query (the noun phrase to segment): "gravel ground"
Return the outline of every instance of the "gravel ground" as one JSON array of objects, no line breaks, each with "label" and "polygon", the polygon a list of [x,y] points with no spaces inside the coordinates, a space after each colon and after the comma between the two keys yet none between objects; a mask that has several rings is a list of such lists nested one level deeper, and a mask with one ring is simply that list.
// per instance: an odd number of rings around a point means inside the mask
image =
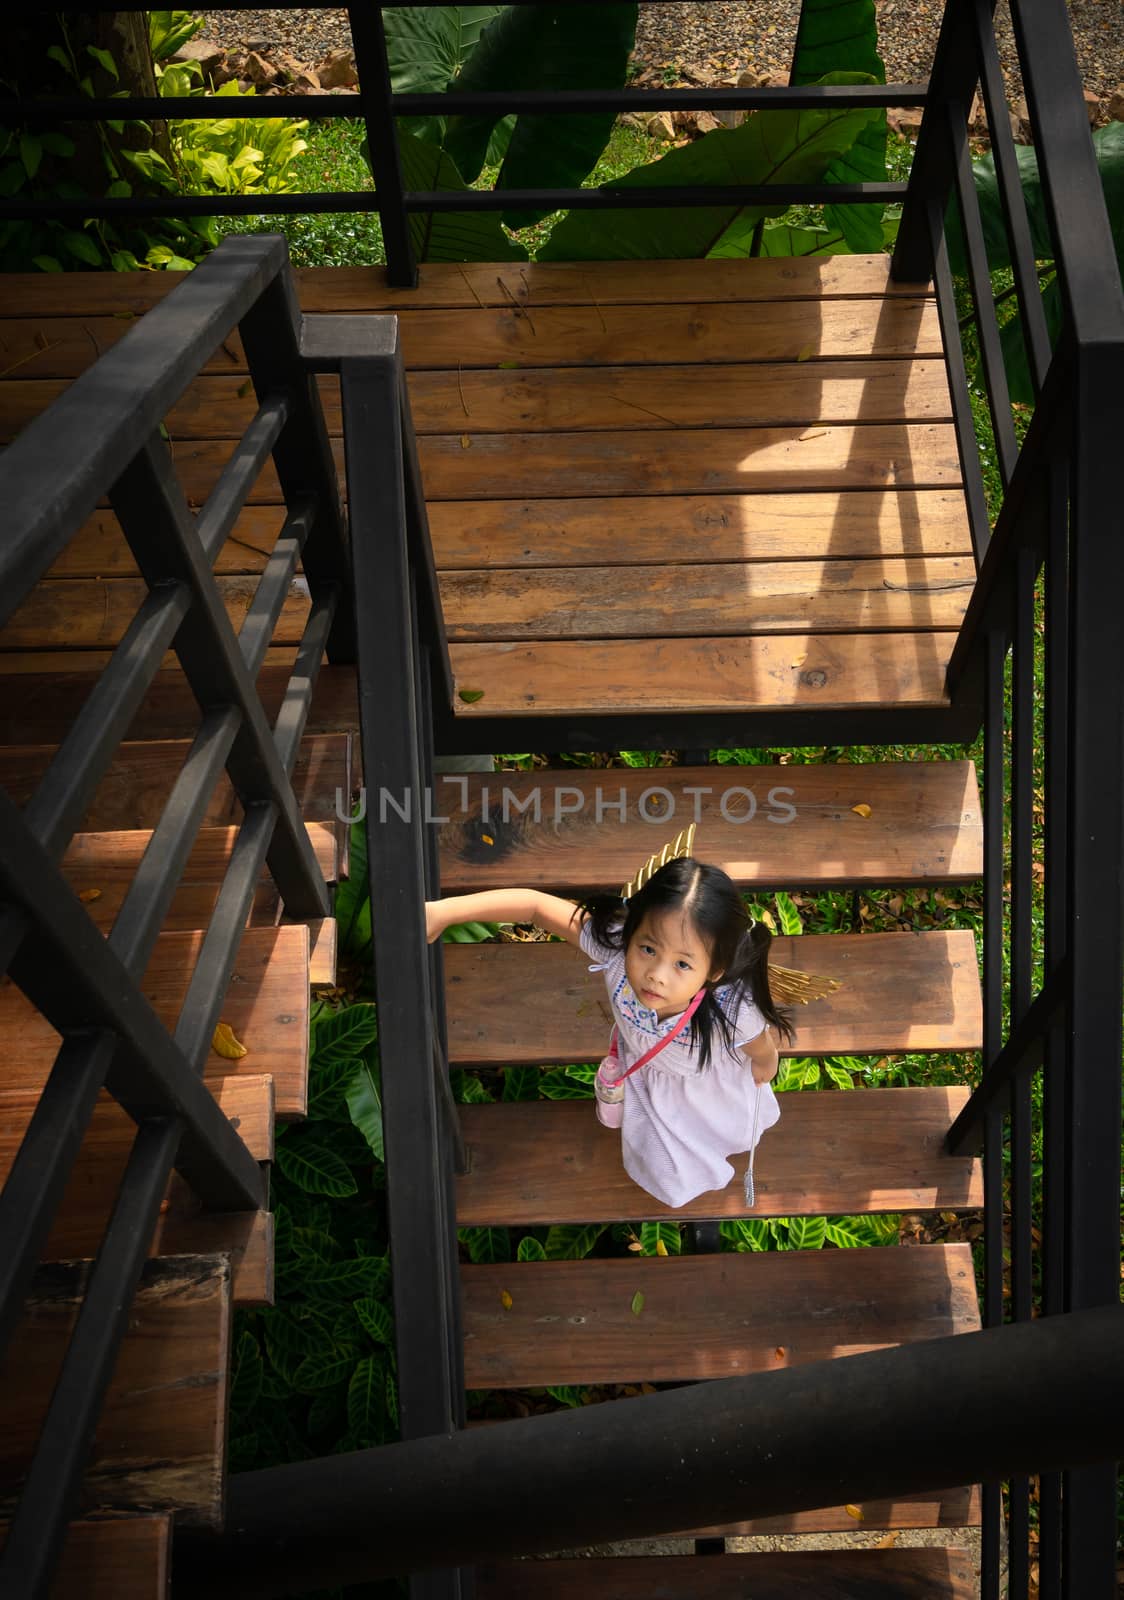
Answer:
[{"label": "gravel ground", "polygon": [[[684,68],[708,78],[733,78],[747,66],[762,72],[784,73],[790,64],[799,10],[797,0],[679,0],[675,3],[642,3],[635,56],[641,65],[659,71],[668,68],[670,81],[678,81]],[[297,9],[288,11],[205,11],[207,36],[229,46],[288,49],[302,61],[313,63],[333,48],[351,45],[346,15],[342,10]],[[928,77],[943,10],[942,0],[876,0],[881,49],[890,81],[915,81]],[[1119,0],[1070,0],[1069,10],[1084,87],[1106,97],[1124,78],[1124,7]],[[999,49],[1012,103],[1021,92],[1016,54],[1005,0],[997,8]]]}]

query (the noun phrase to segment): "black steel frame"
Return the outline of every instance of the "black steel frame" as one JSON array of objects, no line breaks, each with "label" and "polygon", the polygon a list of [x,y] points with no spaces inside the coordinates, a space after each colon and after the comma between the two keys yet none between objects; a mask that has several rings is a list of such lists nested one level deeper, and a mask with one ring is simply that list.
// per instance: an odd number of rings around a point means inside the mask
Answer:
[{"label": "black steel frame", "polygon": [[[170,1174],[178,1169],[207,1208],[232,1211],[265,1207],[268,1189],[261,1169],[202,1081],[202,1072],[263,864],[267,864],[289,915],[311,919],[329,913],[328,892],[290,785],[291,773],[322,657],[351,660],[354,636],[348,554],[326,434],[309,373],[302,361],[284,240],[265,237],[229,241],[20,436],[0,463],[0,489],[9,517],[0,560],[0,623],[5,622],[107,492],[149,592],[23,812],[0,790],[0,958],[11,977],[63,1037],[59,1053],[0,1198],[0,1347],[8,1343],[100,1090],[108,1089],[138,1124],[133,1148],[0,1562],[0,1585],[11,1594],[45,1593],[61,1545]],[[199,730],[108,937],[103,937],[61,874],[61,859],[169,647],[174,650],[199,706]],[[215,786],[225,768],[245,812],[177,1023],[169,1035],[143,994],[141,980]],[[191,515],[159,429],[163,417],[220,342],[238,328],[261,406],[198,516]],[[234,634],[210,570],[264,461],[273,455],[288,513],[240,632]],[[276,724],[268,724],[254,684],[298,561],[302,559],[313,605]]]}]

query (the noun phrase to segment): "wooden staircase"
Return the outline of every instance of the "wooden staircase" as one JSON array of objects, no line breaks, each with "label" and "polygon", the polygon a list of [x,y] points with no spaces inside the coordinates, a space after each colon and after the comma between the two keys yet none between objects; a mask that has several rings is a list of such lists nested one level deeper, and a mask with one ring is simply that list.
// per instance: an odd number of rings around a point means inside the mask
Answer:
[{"label": "wooden staircase", "polygon": [[[273,1301],[273,1219],[270,1212],[205,1213],[185,1183],[172,1175],[84,1478],[79,1521],[71,1524],[52,1595],[100,1600],[155,1600],[168,1594],[173,1526],[219,1528],[224,1507],[232,1312]],[[258,1162],[273,1160],[275,1120],[302,1117],[308,1100],[310,992],[335,983],[335,923],[286,922],[270,880],[263,876],[221,1011],[247,1054],[234,1061],[211,1051],[204,1080]],[[0,1373],[0,1510],[10,1510],[41,1426],[67,1340],[131,1150],[135,1125],[103,1091],[68,1183],[23,1317]],[[187,744],[123,744],[62,866],[98,926],[107,929],[168,794]],[[223,779],[142,984],[164,1024],[175,1025],[225,867],[238,806]],[[0,1035],[5,1047],[5,1079],[0,1094],[0,1186],[6,1178],[56,1055],[59,1037],[8,979],[0,985]],[[353,782],[350,737],[308,735],[302,747],[293,785],[327,883],[346,874],[346,838],[335,818],[335,788],[349,796]],[[0,749],[0,780],[21,801],[32,792],[52,752],[51,746]]]},{"label": "wooden staircase", "polygon": [[[469,1389],[691,1382],[780,1368],[979,1328],[980,1320],[969,1244],[891,1248],[532,1261],[462,1266],[465,1382]],[[711,786],[698,814],[696,855],[723,864],[746,890],[885,884],[945,886],[980,875],[982,842],[975,772],[969,762],[878,765],[537,772],[469,778],[465,805],[442,830],[442,889],[461,892],[491,883],[532,883],[565,894],[626,879],[659,838],[629,807],[624,824],[595,823],[595,790],[664,788],[675,802],[671,833],[693,809],[692,787]],[[785,1094],[780,1122],[762,1140],[756,1164],[757,1208],[746,1213],[739,1182],[672,1212],[633,1184],[621,1167],[618,1137],[598,1125],[588,1100],[477,1104],[462,1106],[469,1170],[457,1183],[458,1225],[495,1227],[976,1209],[983,1201],[979,1162],[945,1155],[942,1141],[969,1090],[944,1087]],[[835,934],[778,940],[776,960],[841,979],[840,991],[797,1017],[797,1055],[976,1050],[981,1042],[981,995],[972,933],[935,931],[909,934]],[[941,1549],[566,1561],[500,1565],[478,1573],[478,1592],[490,1600],[526,1592],[557,1596],[816,1596],[816,1600],[885,1596],[964,1600],[974,1592],[972,1563],[963,1552]],[[495,1068],[595,1060],[603,1053],[610,1018],[601,980],[569,945],[523,942],[445,948],[451,1064]],[[972,1525],[979,1517],[975,1493],[967,1488],[854,1508],[837,1507],[695,1533],[811,1532],[871,1529]],[[796,813],[787,827],[724,820],[718,797],[739,784],[761,796],[783,784]],[[546,818],[561,787],[580,790],[586,803],[562,821],[504,827],[499,795],[505,784],[524,800],[537,784]]]}]

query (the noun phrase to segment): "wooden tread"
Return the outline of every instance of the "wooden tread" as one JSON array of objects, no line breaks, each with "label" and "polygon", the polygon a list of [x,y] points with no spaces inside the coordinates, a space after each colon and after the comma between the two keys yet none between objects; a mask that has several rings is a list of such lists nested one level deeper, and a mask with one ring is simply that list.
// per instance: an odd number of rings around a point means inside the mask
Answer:
[{"label": "wooden tread", "polygon": [[925,1491],[883,1500],[861,1502],[857,1508],[861,1513],[861,1522],[844,1505],[769,1517],[756,1518],[702,1529],[683,1530],[692,1536],[737,1538],[827,1532],[879,1531],[885,1529],[974,1527],[981,1523],[980,1495],[978,1485],[944,1490]]},{"label": "wooden tread", "polygon": [[[71,1522],[68,1526],[55,1577],[48,1592],[48,1600],[166,1600],[169,1582],[172,1533],[172,1518],[166,1514]],[[6,1541],[8,1527],[0,1525],[0,1551]]]},{"label": "wooden tread", "polygon": [[[82,822],[83,832],[154,829],[191,744],[186,740],[121,743]],[[349,733],[311,735],[301,742],[291,779],[296,799],[305,820],[329,823],[336,817],[336,791],[343,793],[343,809],[347,809],[353,781],[352,740]],[[0,783],[15,803],[23,805],[32,797],[56,750],[52,745],[0,747]],[[204,826],[229,826],[239,821],[243,810],[224,772],[215,789],[204,818]]]},{"label": "wooden tread", "polygon": [[[76,834],[65,855],[61,869],[76,894],[91,896],[85,907],[96,925],[107,930],[113,923],[151,837],[151,830],[125,830]],[[208,926],[238,833],[238,827],[208,827],[199,832],[163,926],[166,931],[186,931]],[[305,825],[325,882],[333,883],[346,874],[346,840],[332,823],[310,822]],[[279,896],[267,869],[263,869],[262,880],[254,898],[251,922],[259,926],[275,922],[279,909]]]},{"label": "wooden tread", "polygon": [[[221,1526],[231,1300],[229,1263],[224,1256],[175,1256],[146,1263],[99,1422],[82,1489],[80,1511],[108,1508],[174,1512],[184,1525],[214,1528]],[[6,1424],[0,1434],[0,1502],[8,1513],[37,1439],[88,1276],[89,1263],[59,1263],[39,1268],[0,1374],[0,1412]]]},{"label": "wooden tread", "polygon": [[[205,1211],[183,1181],[173,1174],[149,1251],[150,1256],[228,1253],[231,1263],[233,1304],[243,1306],[271,1304],[273,1299],[273,1216],[267,1211],[224,1214]],[[135,1138],[136,1125],[109,1095],[103,1092],[83,1140],[44,1249],[45,1260],[93,1259],[100,1247]],[[208,1082],[214,1096],[259,1163],[273,1160],[274,1086],[270,1077],[233,1076]],[[35,1091],[0,1088],[0,1187],[6,1179],[38,1101]]]},{"label": "wooden tread", "polygon": [[973,1209],[983,1204],[982,1173],[976,1158],[945,1155],[944,1136],[970,1094],[967,1088],[939,1087],[829,1092],[790,1092],[780,1097],[781,1120],[763,1135],[755,1159],[756,1206],[747,1213],[743,1196],[744,1155],[730,1158],[736,1174],[727,1187],[671,1209],[634,1184],[622,1168],[619,1136],[597,1122],[592,1100],[478,1104],[460,1108],[470,1169],[455,1181],[459,1225],[526,1225],[650,1219],[689,1220],[746,1216],[835,1215],[945,1209]]},{"label": "wooden tread", "polygon": [[600,1600],[975,1600],[979,1585],[973,1561],[963,1551],[932,1549],[766,1552],[740,1555],[616,1557],[512,1562],[476,1568],[476,1591],[481,1600],[521,1600],[531,1592],[540,1600],[581,1600],[593,1594]]},{"label": "wooden tread", "polygon": [[[838,979],[841,988],[820,1002],[795,1009],[796,1040],[785,1054],[810,1056],[932,1050],[967,1051],[982,1047],[982,1004],[974,935],[968,930],[905,933],[807,935],[775,938],[769,956],[775,964]],[[597,1060],[603,1054],[612,1017],[603,983],[588,971],[588,959],[561,941],[444,946],[450,1064],[459,1065],[518,1065]]]},{"label": "wooden tread", "polygon": [[[449,819],[440,834],[442,893],[521,885],[586,891],[626,882],[654,848],[693,819],[697,821],[695,851],[700,859],[718,862],[745,888],[969,881],[982,873],[982,821],[974,765],[959,760],[898,763],[606,770],[575,769],[477,775],[437,784],[437,806]],[[538,793],[542,820],[534,819],[533,800]],[[853,811],[857,803],[871,807],[869,817]],[[648,792],[645,809],[650,821],[643,821],[639,801]],[[625,811],[613,810],[623,793]]]},{"label": "wooden tread", "polygon": [[[247,1055],[233,1062],[212,1051],[206,1060],[205,1080],[212,1085],[235,1077],[272,1077],[278,1115],[281,1119],[303,1116],[307,1109],[309,1001],[309,933],[302,923],[247,930],[242,939],[221,1015],[247,1050]],[[58,1048],[59,1036],[9,979],[0,981],[0,1034],[8,1049],[4,1086],[10,1089],[37,1092],[45,1082]],[[200,930],[160,934],[141,986],[164,1026],[175,1026],[205,933]]]},{"label": "wooden tread", "polygon": [[461,1267],[466,1388],[518,1388],[548,1385],[682,1382],[744,1375],[979,1329],[971,1247],[955,1245],[693,1256],[512,1263]]}]

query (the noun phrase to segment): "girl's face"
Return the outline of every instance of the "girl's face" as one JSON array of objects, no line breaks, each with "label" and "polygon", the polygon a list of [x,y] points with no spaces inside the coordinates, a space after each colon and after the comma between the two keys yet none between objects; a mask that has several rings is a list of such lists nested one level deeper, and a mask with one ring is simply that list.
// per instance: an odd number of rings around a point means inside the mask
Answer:
[{"label": "girl's face", "polygon": [[710,976],[709,952],[688,917],[682,913],[666,912],[662,914],[646,914],[633,935],[626,953],[625,968],[628,981],[639,1000],[663,1019],[682,1012]]}]

